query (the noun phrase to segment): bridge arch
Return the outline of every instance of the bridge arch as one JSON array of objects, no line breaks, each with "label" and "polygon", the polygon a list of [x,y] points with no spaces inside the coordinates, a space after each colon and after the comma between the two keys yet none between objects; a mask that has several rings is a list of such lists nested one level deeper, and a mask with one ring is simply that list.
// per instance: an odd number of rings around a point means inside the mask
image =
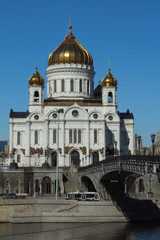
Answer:
[{"label": "bridge arch", "polygon": [[[78,170],[78,174],[81,179],[84,176],[90,178],[94,185],[96,190],[101,194],[101,189],[104,189],[104,185],[107,192],[107,186],[112,195],[120,195],[124,197],[124,193],[143,195],[147,195],[149,193],[157,194],[157,188],[159,188],[160,182],[160,157],[144,156],[131,156],[127,156],[109,157],[104,160],[99,162],[95,164],[91,164],[90,166],[83,167]],[[112,186],[115,185],[115,187]]]},{"label": "bridge arch", "polygon": [[81,185],[84,191],[92,192],[96,192],[96,189],[94,184],[90,178],[86,176],[83,176],[81,179]]}]

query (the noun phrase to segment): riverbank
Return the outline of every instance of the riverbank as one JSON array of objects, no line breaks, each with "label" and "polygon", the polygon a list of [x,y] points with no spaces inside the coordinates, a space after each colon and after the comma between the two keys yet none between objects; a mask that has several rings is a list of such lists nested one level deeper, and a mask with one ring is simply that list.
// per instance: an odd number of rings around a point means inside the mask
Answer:
[{"label": "riverbank", "polygon": [[125,222],[127,221],[123,214],[116,207],[111,201],[107,202],[103,201],[97,202],[84,202],[72,201],[60,200],[56,201],[51,198],[29,198],[27,199],[1,200],[0,204],[0,222],[23,223],[58,222]]},{"label": "riverbank", "polygon": [[123,202],[117,204],[116,202],[109,201],[89,202],[68,201],[61,198],[57,201],[52,197],[45,197],[18,199],[0,200],[0,222],[21,223],[27,223],[60,222],[58,223],[67,222],[93,222],[116,222],[139,221],[160,221],[160,210],[157,205],[150,200],[124,199]]}]

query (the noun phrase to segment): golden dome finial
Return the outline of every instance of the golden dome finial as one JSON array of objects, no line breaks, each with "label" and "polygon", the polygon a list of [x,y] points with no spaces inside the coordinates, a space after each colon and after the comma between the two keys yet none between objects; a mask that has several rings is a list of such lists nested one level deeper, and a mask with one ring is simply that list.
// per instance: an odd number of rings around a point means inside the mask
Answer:
[{"label": "golden dome finial", "polygon": [[38,69],[37,62],[37,57],[36,59],[36,73]]},{"label": "golden dome finial", "polygon": [[109,71],[102,81],[102,86],[105,87],[116,87],[118,82],[117,81],[115,78],[110,72],[111,68],[110,70],[110,59],[109,62],[109,66],[108,71]]},{"label": "golden dome finial", "polygon": [[108,70],[110,73],[111,68],[110,70],[110,58],[109,61],[109,66]]},{"label": "golden dome finial", "polygon": [[49,66],[57,64],[64,64],[68,63],[69,64],[73,63],[76,64],[83,64],[93,66],[93,61],[92,57],[86,49],[78,42],[74,36],[71,31],[72,28],[71,23],[71,15],[70,17],[70,27],[69,25],[70,30],[69,34],[65,37],[64,41],[50,54],[48,60],[48,66]]},{"label": "golden dome finial", "polygon": [[70,26],[69,24],[70,34],[71,32],[72,27],[71,22],[71,13],[70,15]]},{"label": "golden dome finial", "polygon": [[37,72],[38,67],[36,65],[36,70],[34,74],[29,78],[29,85],[32,86],[44,86],[45,81],[43,77],[40,75],[38,71]]}]

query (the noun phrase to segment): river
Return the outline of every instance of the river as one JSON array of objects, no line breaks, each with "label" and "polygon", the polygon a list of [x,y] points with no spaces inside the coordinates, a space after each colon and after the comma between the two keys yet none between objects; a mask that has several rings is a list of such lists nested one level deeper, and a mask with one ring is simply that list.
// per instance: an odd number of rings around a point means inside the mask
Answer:
[{"label": "river", "polygon": [[160,240],[160,223],[100,223],[46,223],[24,224],[16,224],[2,223],[0,226],[0,240],[60,240],[82,240],[80,239],[87,240]]}]

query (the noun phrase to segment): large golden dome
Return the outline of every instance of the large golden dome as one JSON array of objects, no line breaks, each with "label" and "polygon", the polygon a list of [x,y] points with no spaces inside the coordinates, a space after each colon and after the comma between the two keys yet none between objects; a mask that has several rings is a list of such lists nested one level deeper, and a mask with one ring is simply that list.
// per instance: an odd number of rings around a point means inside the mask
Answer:
[{"label": "large golden dome", "polygon": [[118,83],[116,79],[110,72],[110,66],[108,70],[109,71],[107,75],[106,75],[102,81],[102,86],[105,87],[110,87],[117,86],[117,82]]},{"label": "large golden dome", "polygon": [[76,63],[89,65],[93,66],[93,61],[92,57],[87,50],[84,49],[81,45],[76,39],[72,33],[71,30],[72,27],[70,25],[70,31],[66,38],[65,39],[50,55],[48,59],[48,66],[58,64],[73,63],[78,64]]},{"label": "large golden dome", "polygon": [[45,80],[44,79],[37,70],[39,68],[37,67],[36,66],[36,70],[34,74],[30,77],[28,81],[29,81],[30,86],[44,86]]}]

